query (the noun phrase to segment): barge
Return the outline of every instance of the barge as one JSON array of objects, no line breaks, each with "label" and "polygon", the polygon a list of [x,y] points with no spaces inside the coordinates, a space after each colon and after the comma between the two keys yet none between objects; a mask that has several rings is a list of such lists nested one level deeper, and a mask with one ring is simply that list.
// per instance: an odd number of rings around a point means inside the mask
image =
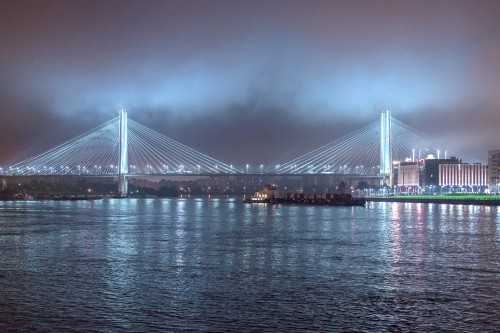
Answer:
[{"label": "barge", "polygon": [[364,206],[366,202],[364,198],[353,197],[351,194],[333,194],[329,193],[325,194],[315,194],[293,193],[288,193],[283,196],[276,199],[276,203],[284,204],[303,205],[312,205],[335,206]]},{"label": "barge", "polygon": [[280,196],[276,185],[267,185],[265,188],[251,196],[243,198],[245,203],[263,203],[278,204],[301,205],[312,205],[335,206],[364,206],[366,202],[364,198],[353,197],[351,194],[333,194],[329,193],[325,194],[288,193]]}]

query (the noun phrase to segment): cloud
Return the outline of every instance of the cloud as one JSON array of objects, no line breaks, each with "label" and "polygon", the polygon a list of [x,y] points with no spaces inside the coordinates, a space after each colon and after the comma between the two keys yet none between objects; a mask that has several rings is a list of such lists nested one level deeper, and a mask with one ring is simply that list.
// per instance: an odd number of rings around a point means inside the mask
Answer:
[{"label": "cloud", "polygon": [[3,144],[0,148],[0,165],[53,145],[116,116],[119,107],[126,106],[131,116],[182,142],[229,163],[273,163],[317,147],[377,119],[381,109],[391,108],[397,117],[415,127],[453,142],[480,155],[499,141],[494,124],[498,123],[500,68],[497,4],[492,2],[476,4],[465,1],[415,2],[403,4],[397,1],[367,2],[339,2],[263,1],[206,3],[179,1],[138,3],[133,1],[38,3],[18,1],[0,4],[0,72],[0,118],[4,129],[0,135]]}]

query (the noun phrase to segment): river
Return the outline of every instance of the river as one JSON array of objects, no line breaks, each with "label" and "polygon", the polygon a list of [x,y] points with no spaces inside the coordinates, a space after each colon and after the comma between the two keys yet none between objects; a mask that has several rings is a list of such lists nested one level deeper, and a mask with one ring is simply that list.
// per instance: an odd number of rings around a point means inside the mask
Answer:
[{"label": "river", "polygon": [[494,332],[500,327],[500,207],[440,204],[370,202],[364,207],[338,207],[243,204],[241,198],[204,198],[177,199],[113,199],[90,201],[46,201],[0,202],[0,332],[263,332],[342,331],[372,332],[419,331]]}]

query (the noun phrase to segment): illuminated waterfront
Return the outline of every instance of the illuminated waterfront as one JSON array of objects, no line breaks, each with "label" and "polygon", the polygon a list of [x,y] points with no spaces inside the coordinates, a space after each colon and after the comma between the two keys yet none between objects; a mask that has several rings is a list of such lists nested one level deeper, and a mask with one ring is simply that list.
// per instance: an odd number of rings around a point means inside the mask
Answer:
[{"label": "illuminated waterfront", "polygon": [[494,331],[500,323],[500,207],[435,204],[369,202],[365,207],[343,207],[244,205],[239,198],[204,198],[187,199],[134,199],[70,202],[41,201],[0,203],[0,331],[86,332],[129,331],[320,331],[343,330],[366,331]]}]

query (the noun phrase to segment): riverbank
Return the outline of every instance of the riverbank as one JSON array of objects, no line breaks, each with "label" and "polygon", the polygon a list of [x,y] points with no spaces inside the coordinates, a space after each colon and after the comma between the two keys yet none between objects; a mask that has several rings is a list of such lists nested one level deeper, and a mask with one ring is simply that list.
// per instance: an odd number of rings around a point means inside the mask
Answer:
[{"label": "riverbank", "polygon": [[365,197],[365,201],[382,202],[399,202],[422,203],[452,204],[480,205],[500,206],[500,196],[491,196],[471,195],[457,196],[402,196],[380,197]]}]

